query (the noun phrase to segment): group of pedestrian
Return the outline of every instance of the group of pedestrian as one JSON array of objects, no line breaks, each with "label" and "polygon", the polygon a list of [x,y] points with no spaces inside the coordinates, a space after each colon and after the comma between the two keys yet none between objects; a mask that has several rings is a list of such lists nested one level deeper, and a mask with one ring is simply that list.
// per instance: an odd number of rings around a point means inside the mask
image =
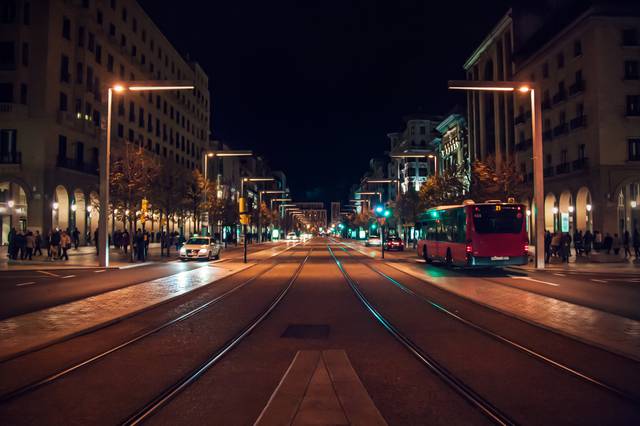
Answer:
[{"label": "group of pedestrian", "polygon": [[[608,232],[603,236],[598,230],[592,233],[588,230],[584,233],[580,230],[575,231],[572,238],[569,233],[563,232],[545,232],[544,246],[545,248],[545,262],[549,263],[551,257],[557,257],[563,262],[568,262],[571,255],[571,247],[572,241],[576,256],[580,257],[584,255],[588,257],[593,249],[597,251],[601,250],[609,254],[619,255],[622,247],[624,250],[624,259],[631,259],[634,255],[637,262],[640,258],[640,233],[636,227],[632,234],[627,230],[622,234],[622,238],[616,233],[612,235]],[[633,246],[634,252],[632,257],[631,247]]]},{"label": "group of pedestrian", "polygon": [[13,260],[33,260],[33,256],[42,256],[44,247],[47,252],[47,260],[69,260],[68,251],[73,245],[77,249],[79,245],[79,233],[76,227],[73,231],[56,228],[51,230],[43,236],[38,230],[32,232],[31,230],[21,231],[12,228],[8,235],[8,257]]}]

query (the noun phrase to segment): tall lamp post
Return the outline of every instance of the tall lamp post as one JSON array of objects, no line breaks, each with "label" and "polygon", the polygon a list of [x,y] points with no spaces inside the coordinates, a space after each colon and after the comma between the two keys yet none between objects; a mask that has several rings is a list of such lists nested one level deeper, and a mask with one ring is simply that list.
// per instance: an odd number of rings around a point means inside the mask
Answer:
[{"label": "tall lamp post", "polygon": [[[245,183],[258,182],[272,182],[276,179],[272,177],[243,177],[241,180],[241,199],[244,199],[244,187]],[[243,223],[243,260],[245,264],[247,261],[247,223]],[[244,212],[240,211],[240,216],[248,214],[248,212]],[[258,221],[260,221],[260,211],[258,211]],[[247,206],[245,201],[244,201],[239,204]]]},{"label": "tall lamp post", "polygon": [[[208,159],[210,158],[214,159],[216,158],[239,157],[252,156],[253,152],[249,150],[225,150],[220,151],[210,151],[206,153],[203,157],[204,165],[204,178],[205,182],[208,182]],[[206,226],[206,231],[210,233],[209,224],[209,214],[208,210],[204,213],[203,228]],[[207,193],[205,190],[204,195],[204,200],[205,206],[207,201]],[[216,177],[216,183],[217,181],[217,175]],[[204,234],[204,228],[203,231]]]},{"label": "tall lamp post", "polygon": [[128,92],[159,91],[191,90],[195,87],[190,81],[162,81],[133,81],[115,84],[108,88],[107,119],[106,138],[102,139],[100,143],[100,199],[101,213],[99,217],[99,230],[98,253],[100,267],[109,267],[109,246],[107,224],[109,197],[110,155],[111,143],[111,133],[112,111],[113,95]]},{"label": "tall lamp post", "polygon": [[[259,191],[259,204],[258,227],[258,232],[259,236],[258,243],[262,242],[262,231],[261,210],[262,198],[263,194],[280,194],[278,195],[286,194],[286,190],[263,190]],[[269,210],[272,210],[272,202],[271,205],[271,209]]]},{"label": "tall lamp post", "polygon": [[532,116],[533,162],[534,190],[534,195],[535,209],[532,210],[535,217],[535,234],[536,238],[535,245],[536,254],[535,259],[535,265],[536,269],[544,269],[544,187],[543,164],[542,118],[541,99],[539,95],[539,87],[535,84],[531,82],[496,81],[448,81],[448,89],[459,90],[504,92],[519,92],[524,94],[529,93],[530,97]]}]

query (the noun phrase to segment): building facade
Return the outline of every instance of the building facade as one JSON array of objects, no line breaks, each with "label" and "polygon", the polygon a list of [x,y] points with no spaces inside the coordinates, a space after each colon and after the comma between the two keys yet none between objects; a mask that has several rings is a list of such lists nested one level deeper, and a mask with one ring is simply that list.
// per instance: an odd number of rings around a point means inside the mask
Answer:
[{"label": "building facade", "polygon": [[118,82],[153,80],[189,80],[195,85],[194,91],[126,93],[114,96],[112,143],[133,142],[159,157],[168,159],[187,169],[202,168],[203,152],[209,149],[209,115],[210,105],[207,74],[196,64],[182,57],[134,0],[11,0],[2,2],[2,19],[0,23],[0,140],[0,216],[2,223],[2,244],[6,244],[6,235],[11,227],[43,231],[57,227],[62,229],[77,227],[82,234],[91,234],[98,224],[98,171],[100,138],[105,137],[107,88]]},{"label": "building facade", "polygon": [[[503,79],[495,68],[496,63],[514,74],[502,73],[505,80],[533,81],[538,85],[542,101],[543,140],[545,187],[545,228],[552,231],[596,230],[620,234],[640,226],[640,55],[640,9],[628,2],[603,2],[593,1],[576,6],[573,2],[558,2],[546,16],[517,10],[509,12],[483,45],[483,53],[476,52],[465,66],[469,79]],[[472,153],[477,159],[495,151],[497,159],[512,157],[528,182],[532,181],[532,147],[530,102],[528,95],[469,92],[469,127]],[[501,137],[502,122],[510,124]],[[499,61],[500,44],[504,61]],[[511,115],[511,102],[516,115]]]}]

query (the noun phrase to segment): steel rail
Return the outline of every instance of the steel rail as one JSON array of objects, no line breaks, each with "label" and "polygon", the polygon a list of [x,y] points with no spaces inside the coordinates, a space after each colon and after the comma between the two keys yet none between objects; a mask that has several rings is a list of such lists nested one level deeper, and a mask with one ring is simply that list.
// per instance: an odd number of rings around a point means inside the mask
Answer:
[{"label": "steel rail", "polygon": [[267,308],[260,313],[235,336],[230,339],[214,352],[203,362],[184,376],[179,380],[166,388],[150,401],[120,424],[128,426],[138,425],[150,417],[185,389],[200,378],[207,370],[213,366],[246,337],[261,323],[266,319],[269,315],[278,305],[286,295],[297,279],[310,256],[314,248],[311,248],[302,262],[298,267],[287,284],[277,295],[272,301]]},{"label": "steel rail", "polygon": [[354,279],[347,273],[342,264],[337,258],[329,245],[327,245],[328,250],[345,279],[357,297],[364,306],[381,325],[421,362],[426,366],[464,398],[492,421],[499,425],[515,425],[516,423],[503,413],[490,402],[476,392],[426,353],[415,343],[392,324],[388,319],[384,317],[366,297]]},{"label": "steel rail", "polygon": [[[554,360],[536,351],[473,322],[455,313],[443,305],[421,294],[415,292],[398,281],[376,268],[367,263],[359,262],[387,280],[404,292],[413,296],[424,302],[440,312],[468,326],[481,333],[522,352],[543,363],[553,367],[575,378],[588,383],[628,401],[636,404],[640,404],[640,398],[586,374],[559,361]],[[355,259],[353,254],[341,247],[343,251]],[[415,278],[403,271],[399,270],[398,271],[413,278]],[[354,250],[350,247],[346,246],[350,250]]]},{"label": "steel rail", "polygon": [[67,375],[84,367],[86,367],[111,354],[127,347],[143,339],[175,324],[183,321],[220,302],[232,294],[269,272],[277,266],[276,262],[258,274],[244,281],[219,295],[175,318],[165,322],[122,343],[112,347],[100,353],[50,375],[44,378],[37,380],[5,394],[0,396],[0,404],[4,403],[36,390],[41,387],[50,384]]}]

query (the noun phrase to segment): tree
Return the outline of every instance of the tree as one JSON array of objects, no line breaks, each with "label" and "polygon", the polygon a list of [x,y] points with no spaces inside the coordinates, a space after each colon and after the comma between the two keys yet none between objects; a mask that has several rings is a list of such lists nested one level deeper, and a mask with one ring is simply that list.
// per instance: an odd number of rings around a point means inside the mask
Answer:
[{"label": "tree", "polygon": [[[415,224],[418,215],[420,211],[420,200],[418,192],[414,189],[413,185],[410,185],[408,191],[399,196],[396,202],[396,214],[401,226],[407,225],[411,226]],[[405,231],[405,238],[405,242],[408,239]]]},{"label": "tree", "polygon": [[471,187],[470,189],[471,197],[478,201],[485,201],[491,199],[505,200],[510,197],[517,199],[521,198],[527,191],[524,182],[524,175],[517,170],[516,164],[513,158],[508,158],[498,167],[494,159],[490,157],[483,161],[477,160],[472,164],[471,177]]},{"label": "tree", "polygon": [[424,209],[443,205],[460,203],[465,197],[465,191],[464,174],[459,170],[446,170],[435,176],[430,176],[420,189],[419,197],[420,203],[419,208]]},{"label": "tree", "polygon": [[196,230],[199,228],[199,224],[200,212],[208,210],[208,205],[204,201],[204,197],[205,193],[209,193],[210,191],[209,183],[205,180],[203,174],[196,168],[188,177],[186,185],[186,190],[184,198],[184,206],[186,210],[193,215]]},{"label": "tree", "polygon": [[[157,161],[142,148],[125,140],[122,144],[114,145],[110,174],[110,185],[113,205],[119,207],[123,213],[123,220],[127,220],[129,225],[129,245],[133,247],[134,226],[136,221],[136,213],[143,198],[149,196],[151,185],[155,182],[159,169]],[[133,261],[133,251],[130,251],[130,261]],[[125,215],[126,210],[129,214]]]},{"label": "tree", "polygon": [[[159,162],[160,170],[155,181],[151,189],[151,199],[153,204],[160,212],[159,222],[161,229],[164,222],[166,222],[166,230],[168,233],[169,225],[169,219],[180,210],[180,205],[183,201],[187,183],[189,178],[189,174],[184,167],[181,167],[170,159],[164,158]],[[161,255],[164,255],[164,244],[161,244]],[[169,252],[169,247],[167,247],[167,256]]]}]

